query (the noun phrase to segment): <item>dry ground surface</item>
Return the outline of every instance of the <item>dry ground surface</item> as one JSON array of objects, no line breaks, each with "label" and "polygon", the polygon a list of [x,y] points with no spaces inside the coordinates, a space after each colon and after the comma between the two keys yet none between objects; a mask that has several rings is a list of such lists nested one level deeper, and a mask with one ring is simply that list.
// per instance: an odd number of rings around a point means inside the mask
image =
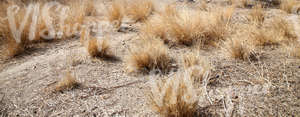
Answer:
[{"label": "dry ground surface", "polygon": [[[222,49],[223,45],[205,47],[178,45],[177,42],[165,44],[169,55],[174,61],[171,66],[174,67],[168,74],[159,73],[155,75],[141,72],[135,73],[129,73],[127,70],[127,56],[131,54],[132,49],[139,41],[141,33],[140,28],[145,25],[145,22],[133,22],[124,17],[119,31],[108,28],[99,29],[90,34],[99,39],[109,37],[109,42],[114,58],[109,58],[91,57],[85,46],[80,43],[80,36],[75,36],[65,40],[46,42],[41,42],[26,50],[21,54],[8,59],[4,57],[4,41],[1,41],[0,82],[0,116],[113,116],[126,116],[130,117],[157,116],[163,116],[151,108],[151,102],[148,98],[152,83],[162,78],[171,78],[175,75],[185,71],[181,57],[190,52],[194,52],[207,59],[207,63],[212,66],[208,75],[208,80],[206,86],[202,86],[202,82],[197,84],[196,92],[201,88],[205,87],[204,93],[197,93],[197,110],[200,116],[300,116],[300,61],[299,57],[291,56],[281,44],[274,44],[263,46],[255,47],[255,60],[249,59],[244,60],[232,58],[227,56]],[[275,17],[281,17],[291,23],[296,34],[298,40],[292,43],[299,43],[300,23],[300,16],[296,13],[288,13],[276,7],[270,6],[264,10],[264,24],[266,24]],[[164,4],[172,4],[179,8],[183,7],[192,10],[200,10],[207,13],[206,9],[224,8],[231,6],[226,1],[218,0],[212,0],[206,3],[207,6],[202,6],[203,2],[188,3],[176,1],[166,1]],[[233,30],[244,26],[243,30],[250,30],[248,18],[251,9],[251,5],[248,7],[237,7],[234,11],[230,23]],[[65,90],[55,91],[55,86],[65,75],[68,71],[74,76],[79,84],[72,88]],[[94,18],[102,25],[110,24],[100,12],[96,16],[86,16],[86,20]],[[112,3],[107,0],[102,3],[108,6]],[[152,13],[149,17],[155,17]]]}]

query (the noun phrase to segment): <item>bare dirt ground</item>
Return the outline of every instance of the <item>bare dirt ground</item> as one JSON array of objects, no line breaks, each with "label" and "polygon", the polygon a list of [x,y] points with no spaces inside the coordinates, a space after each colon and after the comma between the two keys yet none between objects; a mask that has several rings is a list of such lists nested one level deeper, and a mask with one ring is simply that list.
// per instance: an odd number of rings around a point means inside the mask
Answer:
[{"label": "bare dirt ground", "polygon": [[[124,61],[125,57],[128,53],[128,49],[134,42],[137,36],[137,32],[133,31],[127,32],[110,32],[110,34],[113,53],[117,56],[115,60],[106,60],[89,57],[85,48],[81,46],[78,36],[72,39],[39,44],[39,46],[15,58],[8,60],[2,60],[0,68],[0,116],[126,116],[130,117],[155,116],[159,116],[151,110],[147,101],[147,93],[151,81],[150,76],[144,75],[128,74],[125,70],[125,65]],[[242,61],[229,59],[223,56],[218,48],[210,48],[206,50],[200,50],[200,54],[207,57],[214,67],[210,76],[211,81],[208,85],[207,94],[203,100],[199,102],[199,106],[204,107],[203,111],[210,116],[222,116],[226,115],[239,116],[300,116],[300,59],[289,57],[282,49],[276,47],[267,47],[260,49],[260,59],[255,62]],[[52,90],[56,82],[60,80],[66,71],[71,71],[80,83],[78,87],[72,90],[53,93]],[[192,48],[174,47],[170,47],[170,55],[177,60],[177,66],[183,65],[180,63],[181,55],[192,50]],[[299,34],[299,23],[293,19],[299,19],[299,15],[294,14],[286,17],[295,25],[297,33]],[[238,13],[234,16],[238,21],[242,22],[243,12],[247,12],[247,9],[239,9]],[[266,12],[271,16],[278,14],[277,9],[272,9]],[[134,24],[132,28],[137,28],[140,24]],[[180,67],[177,71],[182,71]]]}]

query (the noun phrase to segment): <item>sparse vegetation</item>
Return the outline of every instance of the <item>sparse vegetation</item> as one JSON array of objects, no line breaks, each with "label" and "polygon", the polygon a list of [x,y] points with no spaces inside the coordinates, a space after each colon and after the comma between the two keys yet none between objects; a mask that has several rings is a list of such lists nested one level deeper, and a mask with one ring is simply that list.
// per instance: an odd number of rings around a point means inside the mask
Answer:
[{"label": "sparse vegetation", "polygon": [[300,58],[300,45],[297,41],[296,43],[290,44],[284,46],[286,54],[287,52],[289,56],[294,56],[292,57]]},{"label": "sparse vegetation", "polygon": [[115,28],[119,29],[121,25],[124,15],[124,7],[120,1],[118,1],[114,0],[112,3],[111,7],[108,10],[107,16],[109,21],[112,25],[114,25]]},{"label": "sparse vegetation", "polygon": [[229,4],[242,8],[247,7],[249,5],[249,1],[247,0],[228,0]]},{"label": "sparse vegetation", "polygon": [[[1,33],[5,41],[8,48],[8,56],[12,57],[22,53],[25,50],[33,43],[37,42],[44,41],[69,38],[77,34],[80,28],[79,26],[83,24],[84,17],[89,14],[86,12],[92,12],[86,7],[90,7],[91,3],[87,2],[87,3],[82,0],[78,0],[71,2],[66,2],[66,6],[61,5],[59,4],[42,2],[40,3],[30,3],[24,6],[19,5],[15,2],[9,2],[9,6],[18,5],[14,7],[5,6],[6,12],[1,15],[5,14],[1,20],[4,24],[0,27]],[[53,10],[53,8],[58,6],[61,11]]]},{"label": "sparse vegetation", "polygon": [[93,38],[88,41],[88,45],[87,50],[90,56],[95,57],[108,58],[112,56],[109,51],[110,47],[107,40],[101,40],[101,42],[98,42],[98,40],[96,38],[92,37]]},{"label": "sparse vegetation", "polygon": [[168,37],[168,32],[167,34],[168,28],[161,17],[162,16],[156,15],[154,16],[150,19],[146,21],[144,25],[142,26],[140,30],[141,30],[141,34],[147,37],[148,38],[157,38],[161,39],[165,42],[167,43],[169,42]]},{"label": "sparse vegetation", "polygon": [[280,3],[280,9],[286,11],[288,13],[292,13],[294,9],[295,6],[299,5],[299,2],[296,0],[281,0]]},{"label": "sparse vegetation", "polygon": [[256,46],[263,46],[274,45],[278,45],[280,42],[280,37],[279,37],[274,34],[274,30],[270,30],[263,28],[259,28],[255,26],[249,27],[250,30],[249,35],[249,39],[248,37],[249,42],[253,43]]},{"label": "sparse vegetation", "polygon": [[286,43],[293,42],[297,41],[297,37],[294,30],[294,26],[289,23],[289,22],[282,18],[278,17],[277,17],[273,19],[271,28],[272,28],[274,31],[275,29],[274,34],[276,34],[282,37],[283,38],[282,42]]},{"label": "sparse vegetation", "polygon": [[160,80],[155,82],[151,85],[151,91],[149,96],[149,100],[151,105],[154,110],[164,117],[192,117],[196,116],[197,112],[198,105],[198,98],[197,93],[202,93],[196,91],[193,86],[193,82],[190,80],[189,76],[179,75],[178,76],[164,80]]},{"label": "sparse vegetation", "polygon": [[250,46],[252,45],[248,45],[249,43],[247,44],[246,40],[244,40],[237,38],[232,38],[234,39],[230,39],[224,42],[224,45],[223,50],[226,55],[231,58],[242,60],[250,60],[253,55],[254,57],[254,52],[253,47]]},{"label": "sparse vegetation", "polygon": [[265,14],[263,9],[262,6],[263,5],[256,5],[251,11],[249,15],[250,17],[250,21],[257,25],[259,25],[263,24],[265,18]]},{"label": "sparse vegetation", "polygon": [[158,69],[159,70],[163,73],[167,73],[171,70],[172,58],[169,56],[167,47],[161,41],[157,40],[151,40],[143,40],[142,44],[137,46],[131,50],[130,49],[130,54],[127,58],[126,63],[127,61],[127,70],[130,72],[141,72],[148,73],[152,70]]},{"label": "sparse vegetation", "polygon": [[75,77],[73,76],[72,75],[70,72],[67,72],[65,76],[58,82],[55,88],[55,91],[60,91],[69,90],[73,88],[74,88],[80,84],[77,82]]},{"label": "sparse vegetation", "polygon": [[150,14],[152,13],[153,9],[153,5],[152,0],[129,0],[128,3],[128,5],[126,9],[127,15],[133,20],[137,22],[138,21],[145,21]]},{"label": "sparse vegetation", "polygon": [[190,53],[184,54],[183,58],[183,62],[185,71],[190,72],[188,73],[192,76],[189,76],[193,79],[192,80],[196,86],[202,84],[202,81],[205,76],[206,73],[207,75],[210,71],[211,67],[209,63],[206,59],[205,57],[201,56],[197,53],[196,52],[192,52]]},{"label": "sparse vegetation", "polygon": [[[219,116],[297,116],[300,109],[297,102],[299,72],[300,49],[299,38],[300,22],[298,14],[299,10],[299,0],[293,0],[172,0],[57,0],[53,1],[45,0],[5,0],[0,2],[0,56],[0,102],[4,103],[0,107],[0,115],[12,116],[152,116],[174,117]],[[63,76],[59,75],[66,69],[72,70],[77,75],[68,72]],[[149,94],[149,101],[145,95],[145,91]],[[54,80],[59,76],[59,81]],[[151,109],[145,107],[150,105]]]}]

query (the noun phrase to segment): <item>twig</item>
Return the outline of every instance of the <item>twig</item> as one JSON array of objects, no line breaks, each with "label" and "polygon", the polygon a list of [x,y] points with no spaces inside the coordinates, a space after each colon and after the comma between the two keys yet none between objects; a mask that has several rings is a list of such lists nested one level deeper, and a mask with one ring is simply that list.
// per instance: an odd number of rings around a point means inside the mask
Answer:
[{"label": "twig", "polygon": [[3,94],[2,92],[3,95],[0,101],[1,102],[2,102],[5,96],[4,92]]},{"label": "twig", "polygon": [[239,82],[244,82],[248,83],[252,85],[253,85],[255,84],[251,82],[246,80],[236,80]]},{"label": "twig", "polygon": [[207,97],[211,105],[213,104],[209,95],[207,92],[207,86],[209,79],[208,74],[210,73],[206,72],[204,76],[203,86],[205,94]]}]

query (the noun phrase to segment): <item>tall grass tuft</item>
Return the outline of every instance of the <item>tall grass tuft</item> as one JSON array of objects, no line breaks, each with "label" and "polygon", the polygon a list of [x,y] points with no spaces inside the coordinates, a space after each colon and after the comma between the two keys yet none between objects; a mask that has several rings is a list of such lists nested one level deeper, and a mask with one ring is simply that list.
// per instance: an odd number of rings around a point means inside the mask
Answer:
[{"label": "tall grass tuft", "polygon": [[153,82],[151,86],[151,90],[149,96],[149,101],[151,106],[154,111],[158,112],[161,116],[166,117],[192,117],[197,116],[198,100],[197,92],[194,88],[193,83],[189,77],[189,75],[177,75],[177,76],[169,78],[164,80],[160,80]]},{"label": "tall grass tuft", "polygon": [[130,0],[126,9],[126,13],[128,16],[129,17],[133,20],[137,22],[138,21],[145,21],[152,12],[154,8],[152,0]]},{"label": "tall grass tuft", "polygon": [[164,45],[162,41],[155,39],[145,39],[147,40],[143,40],[141,44],[136,46],[130,50],[130,55],[126,57],[127,68],[128,72],[139,72],[148,73],[153,70],[159,70],[163,73],[167,73],[171,70],[172,66],[171,67],[172,62],[172,58],[169,56],[168,52],[168,48]]}]

